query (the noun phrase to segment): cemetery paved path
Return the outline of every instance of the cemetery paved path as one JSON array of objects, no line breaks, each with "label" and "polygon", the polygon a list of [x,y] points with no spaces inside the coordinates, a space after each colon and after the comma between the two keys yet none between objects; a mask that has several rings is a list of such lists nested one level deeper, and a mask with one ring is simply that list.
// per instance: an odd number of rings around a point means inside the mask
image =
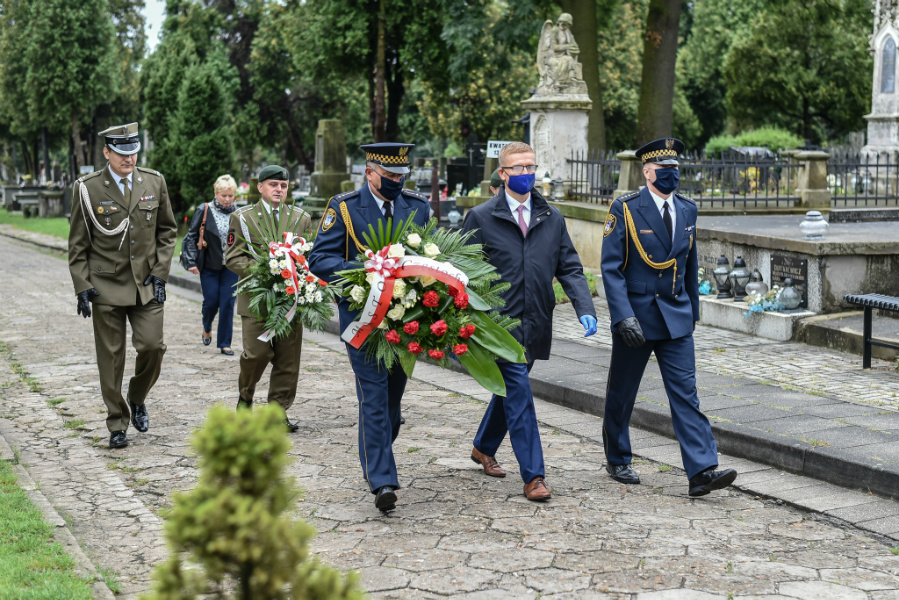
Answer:
[{"label": "cemetery paved path", "polygon": [[[724,455],[721,463],[741,470],[740,482],[775,482],[772,492],[764,495],[731,489],[691,501],[676,455],[676,442],[656,434],[634,430],[643,486],[621,486],[604,475],[599,418],[540,400],[536,401],[553,500],[542,506],[525,501],[514,455],[506,443],[496,457],[511,473],[505,480],[488,479],[469,461],[470,444],[488,396],[467,376],[421,363],[408,387],[403,408],[407,421],[395,446],[402,488],[397,510],[386,517],[378,513],[363,482],[356,452],[356,404],[352,375],[338,338],[321,332],[306,337],[300,393],[291,415],[302,427],[292,438],[293,473],[306,490],[295,511],[319,530],[313,549],[331,565],[360,571],[362,584],[373,598],[566,598],[639,600],[736,598],[885,600],[899,598],[899,557],[889,550],[898,543],[850,525],[870,515],[899,515],[899,504]],[[66,264],[62,259],[0,237],[4,286],[0,290],[0,384],[3,396],[0,431],[95,565],[116,574],[121,597],[133,598],[150,587],[151,569],[166,557],[160,510],[170,505],[172,491],[190,488],[196,479],[196,461],[186,442],[192,429],[202,424],[205,410],[218,403],[233,404],[236,396],[237,357],[229,358],[199,344],[199,306],[195,295],[172,292],[166,306],[166,354],[162,375],[148,400],[152,424],[149,434],[131,433],[132,445],[121,451],[108,451],[90,324],[76,314]],[[784,503],[816,499],[818,510],[801,510]],[[822,512],[836,505],[843,510],[841,521]],[[134,363],[130,353],[125,381]]]}]

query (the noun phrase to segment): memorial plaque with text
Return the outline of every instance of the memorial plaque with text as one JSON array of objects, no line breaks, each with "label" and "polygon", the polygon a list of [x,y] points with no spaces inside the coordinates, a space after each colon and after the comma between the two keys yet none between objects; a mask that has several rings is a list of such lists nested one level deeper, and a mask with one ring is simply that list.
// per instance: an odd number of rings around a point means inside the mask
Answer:
[{"label": "memorial plaque with text", "polygon": [[771,287],[776,284],[782,286],[783,280],[788,277],[792,279],[794,288],[800,293],[802,297],[801,308],[808,308],[807,286],[808,276],[808,263],[807,259],[801,259],[784,255],[772,254],[770,259]]}]

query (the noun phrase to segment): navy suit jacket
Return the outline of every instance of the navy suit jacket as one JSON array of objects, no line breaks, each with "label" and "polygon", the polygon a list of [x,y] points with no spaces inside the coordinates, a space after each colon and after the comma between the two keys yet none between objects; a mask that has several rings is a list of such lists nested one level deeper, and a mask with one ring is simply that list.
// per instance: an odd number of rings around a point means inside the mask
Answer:
[{"label": "navy suit jacket", "polygon": [[[696,221],[698,211],[694,201],[676,192],[671,196],[676,214],[673,243],[669,238],[662,216],[646,187],[640,191],[618,197],[610,207],[604,230],[601,265],[604,286],[609,307],[613,332],[617,332],[617,324],[625,318],[636,317],[647,340],[677,339],[692,333],[694,321],[699,321],[698,265],[696,242]],[[676,275],[673,267],[653,268],[641,255],[634,238],[638,239],[648,260],[658,264],[672,259],[676,260]],[[628,231],[624,213],[626,204],[633,219],[634,232]]]},{"label": "navy suit jacket", "polygon": [[596,314],[581,262],[568,233],[564,218],[558,209],[549,205],[536,190],[531,190],[531,215],[527,236],[523,236],[516,219],[512,214],[503,188],[496,197],[468,211],[462,231],[475,231],[469,243],[482,244],[489,261],[497,270],[503,280],[512,286],[503,294],[506,304],[499,309],[500,313],[521,320],[521,325],[510,332],[526,350],[528,362],[549,359],[552,337],[552,316],[555,305],[555,297],[552,285],[553,278],[557,278],[572,302],[578,317]]},{"label": "navy suit jacket", "polygon": [[[309,256],[309,269],[315,275],[331,283],[340,278],[334,274],[342,270],[359,268],[363,265],[356,260],[357,255],[366,249],[363,233],[367,233],[371,223],[377,231],[378,221],[387,222],[366,182],[360,189],[335,196],[330,199],[318,227],[318,233]],[[423,226],[429,220],[429,205],[425,196],[411,190],[404,190],[393,202],[393,223],[403,219],[404,223],[411,217],[416,224]],[[338,304],[341,332],[355,320],[359,311],[349,311],[351,300],[342,296]],[[350,216],[352,233],[344,221],[344,212]]]}]

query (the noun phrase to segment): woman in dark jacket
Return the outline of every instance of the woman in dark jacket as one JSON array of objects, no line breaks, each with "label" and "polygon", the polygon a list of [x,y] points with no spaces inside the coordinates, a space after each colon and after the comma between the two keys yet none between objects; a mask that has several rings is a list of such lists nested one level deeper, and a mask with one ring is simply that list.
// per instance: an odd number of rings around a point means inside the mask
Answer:
[{"label": "woman in dark jacket", "polygon": [[[184,265],[190,272],[200,275],[203,295],[202,314],[203,331],[202,340],[204,345],[210,345],[212,324],[218,312],[217,344],[222,354],[233,355],[232,342],[235,295],[234,287],[239,277],[224,266],[224,260],[230,216],[236,207],[234,203],[237,187],[235,180],[229,175],[223,175],[217,179],[214,185],[214,201],[200,205],[194,213],[188,232],[182,243],[182,253],[184,257]],[[205,221],[203,236],[206,248],[198,249],[201,226]]]}]

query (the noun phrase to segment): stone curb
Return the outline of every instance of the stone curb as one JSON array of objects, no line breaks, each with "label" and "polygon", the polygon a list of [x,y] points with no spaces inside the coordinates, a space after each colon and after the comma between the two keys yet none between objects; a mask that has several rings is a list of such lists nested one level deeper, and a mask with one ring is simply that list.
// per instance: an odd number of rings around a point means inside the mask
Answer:
[{"label": "stone curb", "polygon": [[75,563],[75,569],[82,577],[94,579],[90,585],[94,599],[114,600],[115,596],[109,588],[91,560],[86,555],[70,530],[66,521],[56,510],[37,486],[25,467],[15,461],[15,455],[10,446],[5,439],[4,432],[0,430],[0,460],[6,460],[11,462],[20,487],[25,491],[30,501],[42,512],[44,520],[55,528],[53,534],[54,541],[60,544]]}]

